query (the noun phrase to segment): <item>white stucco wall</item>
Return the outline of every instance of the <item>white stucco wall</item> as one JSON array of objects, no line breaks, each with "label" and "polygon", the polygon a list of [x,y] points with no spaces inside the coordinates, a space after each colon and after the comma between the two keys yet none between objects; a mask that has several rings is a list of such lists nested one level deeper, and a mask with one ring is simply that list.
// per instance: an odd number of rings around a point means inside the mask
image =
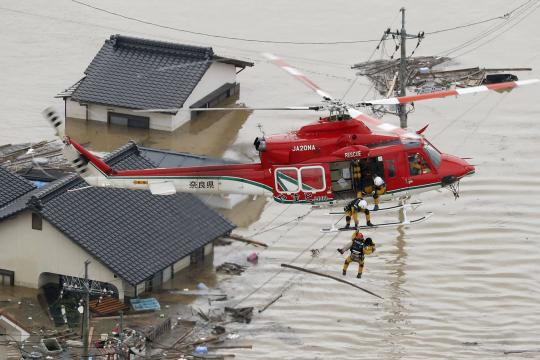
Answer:
[{"label": "white stucco wall", "polygon": [[190,256],[187,256],[185,257],[174,264],[173,269],[174,273],[175,273],[183,269],[188,267],[190,264]]},{"label": "white stucco wall", "polygon": [[[150,129],[169,131],[174,131],[173,123],[174,115],[169,114],[145,112],[138,112],[126,108],[110,106],[106,106],[95,104],[88,104],[88,118],[93,121],[108,122],[108,112],[113,112],[138,116],[149,117],[150,119]],[[66,117],[81,119],[86,119],[86,106],[80,105],[78,102],[68,99],[66,105]]]},{"label": "white stucco wall", "polygon": [[204,253],[205,257],[211,254],[212,254],[213,250],[213,243],[214,242],[210,243],[206,245],[205,245],[204,249]]},{"label": "white stucco wall", "polygon": [[179,111],[173,120],[173,124],[174,128],[177,128],[191,119],[191,113],[188,111],[191,105],[200,100],[226,83],[236,83],[236,67],[233,65],[214,62],[210,66],[194,90],[185,102],[183,107],[184,111]]},{"label": "white stucco wall", "polygon": [[80,277],[84,277],[84,260],[91,260],[88,270],[89,278],[93,280],[110,283],[116,286],[122,299],[124,295],[124,288],[122,280],[114,277],[114,273],[86,252],[49,223],[43,218],[42,230],[33,230],[31,211],[26,211],[16,216],[0,222],[0,268],[15,271],[15,285],[33,288],[38,288],[38,282],[40,274],[46,272]]}]

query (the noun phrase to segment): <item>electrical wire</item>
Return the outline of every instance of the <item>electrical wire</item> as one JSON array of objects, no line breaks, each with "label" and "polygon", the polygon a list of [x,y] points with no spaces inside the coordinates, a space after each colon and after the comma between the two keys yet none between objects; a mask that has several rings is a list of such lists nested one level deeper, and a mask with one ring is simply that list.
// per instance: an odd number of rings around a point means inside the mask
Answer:
[{"label": "electrical wire", "polygon": [[[222,39],[255,43],[278,44],[301,45],[331,45],[354,44],[376,42],[381,41],[377,39],[363,39],[340,41],[330,41],[326,42],[316,41],[284,41],[227,36],[202,32],[165,25],[129,16],[116,12],[95,6],[78,0],[71,0],[72,2],[101,12],[128,20],[138,22],[143,24],[193,35]],[[471,27],[498,20],[503,20],[509,18],[515,12],[535,0],[528,0],[527,2],[500,16],[490,18],[462,25],[427,32],[424,34],[433,35]]]},{"label": "electrical wire", "polygon": [[201,32],[164,25],[132,17],[98,7],[76,0],[70,0],[73,2],[86,7],[115,16],[144,24],[175,31],[196,35],[214,38],[247,42],[257,43],[280,44],[307,45],[328,45],[351,44],[375,42],[380,41],[377,39],[352,40],[346,41],[316,42],[306,41],[301,42],[269,40],[246,38],[227,36]]},{"label": "electrical wire", "polygon": [[516,11],[525,6],[529,3],[535,0],[529,0],[517,7],[506,13],[502,15],[479,21],[467,24],[461,25],[456,26],[428,32],[425,32],[426,35],[432,35],[450,31],[457,30],[474,26],[478,25],[497,20],[504,20],[508,18]]},{"label": "electrical wire", "polygon": [[[533,13],[537,9],[534,4],[538,4],[538,0],[529,0],[506,14],[504,18],[506,22],[502,25],[498,24],[493,25],[463,43],[441,52],[436,55],[448,56],[475,44],[487,38],[492,34],[496,34],[494,37],[476,47],[469,50],[461,54],[454,56],[454,58],[465,54],[471,52],[488,43],[505,33],[518,24]],[[517,23],[513,24],[515,20],[519,20]],[[508,28],[504,28],[510,25],[511,24],[513,25]]]},{"label": "electrical wire", "polygon": [[540,8],[540,1],[539,4],[535,7],[534,7],[520,19],[515,23],[511,26],[497,34],[491,38],[481,43],[475,47],[459,54],[453,57],[455,58],[463,56],[472,52],[490,43],[502,35],[506,33],[518,25],[527,18],[531,15],[539,8]]}]

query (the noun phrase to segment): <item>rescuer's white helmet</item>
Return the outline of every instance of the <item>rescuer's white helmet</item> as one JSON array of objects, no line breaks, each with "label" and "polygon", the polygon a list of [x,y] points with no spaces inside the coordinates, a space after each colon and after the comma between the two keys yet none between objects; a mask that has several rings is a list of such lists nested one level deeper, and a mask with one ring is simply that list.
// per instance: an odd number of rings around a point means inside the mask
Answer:
[{"label": "rescuer's white helmet", "polygon": [[358,206],[362,209],[366,209],[368,204],[367,205],[367,201],[362,199],[362,200],[359,201]]},{"label": "rescuer's white helmet", "polygon": [[376,186],[380,186],[384,184],[384,182],[382,178],[378,176],[374,178],[374,185]]}]

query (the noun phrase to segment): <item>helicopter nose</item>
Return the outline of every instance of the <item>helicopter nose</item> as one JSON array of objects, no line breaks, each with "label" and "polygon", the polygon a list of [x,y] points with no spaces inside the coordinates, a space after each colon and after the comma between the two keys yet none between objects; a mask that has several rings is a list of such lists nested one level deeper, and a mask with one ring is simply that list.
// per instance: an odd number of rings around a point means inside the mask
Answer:
[{"label": "helicopter nose", "polygon": [[458,178],[458,179],[475,173],[475,167],[467,162],[467,161],[461,158],[447,154],[443,154],[442,159],[440,170],[442,177],[449,177],[447,176]]}]

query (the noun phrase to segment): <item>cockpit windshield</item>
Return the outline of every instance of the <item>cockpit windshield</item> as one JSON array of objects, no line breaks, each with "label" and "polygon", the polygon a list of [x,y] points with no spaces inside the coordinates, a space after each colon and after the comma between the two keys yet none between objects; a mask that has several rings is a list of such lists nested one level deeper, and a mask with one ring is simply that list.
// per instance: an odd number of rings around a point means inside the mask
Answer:
[{"label": "cockpit windshield", "polygon": [[430,144],[426,143],[424,144],[424,148],[426,153],[429,157],[432,163],[435,167],[435,168],[439,168],[439,167],[441,163],[441,154]]}]

